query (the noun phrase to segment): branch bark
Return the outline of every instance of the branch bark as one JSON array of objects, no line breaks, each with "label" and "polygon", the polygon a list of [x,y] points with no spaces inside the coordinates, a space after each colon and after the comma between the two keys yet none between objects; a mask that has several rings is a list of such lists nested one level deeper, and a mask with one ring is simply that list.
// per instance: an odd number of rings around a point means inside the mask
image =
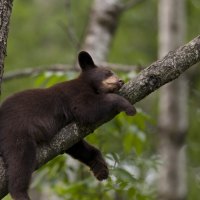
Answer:
[{"label": "branch bark", "polygon": [[[126,98],[133,104],[141,100],[146,96],[154,91],[163,85],[179,77],[182,73],[193,65],[200,61],[200,36],[199,36],[190,42],[174,51],[169,52],[165,57],[155,62],[141,72],[135,79],[130,81],[121,88],[119,94]],[[80,127],[78,124],[72,123],[60,131],[54,138],[49,145],[45,145],[38,147],[37,152],[37,158],[38,168],[56,156],[63,153],[67,149],[84,137],[89,134],[93,132],[100,124],[95,124],[90,127]],[[7,187],[6,174],[5,165],[0,157],[0,198],[3,198],[7,193]]]},{"label": "branch bark", "polygon": [[0,94],[1,92],[1,86],[4,69],[4,61],[6,54],[6,50],[8,34],[8,30],[9,24],[12,8],[12,0],[0,0]]}]

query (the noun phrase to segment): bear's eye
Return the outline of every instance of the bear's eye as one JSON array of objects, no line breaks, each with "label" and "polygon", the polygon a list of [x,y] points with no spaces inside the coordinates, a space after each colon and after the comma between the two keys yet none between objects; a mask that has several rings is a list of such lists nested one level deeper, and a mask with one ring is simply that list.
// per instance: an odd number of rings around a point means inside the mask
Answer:
[{"label": "bear's eye", "polygon": [[112,76],[113,73],[110,71],[106,71],[105,74],[107,77]]}]

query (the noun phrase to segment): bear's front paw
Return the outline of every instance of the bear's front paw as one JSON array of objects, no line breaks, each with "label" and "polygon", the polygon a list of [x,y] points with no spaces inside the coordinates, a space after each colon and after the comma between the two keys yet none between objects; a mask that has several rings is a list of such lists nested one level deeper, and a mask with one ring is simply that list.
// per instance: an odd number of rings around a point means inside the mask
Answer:
[{"label": "bear's front paw", "polygon": [[130,107],[126,108],[125,112],[128,116],[132,116],[136,114],[137,111],[136,110],[134,106],[128,106]]},{"label": "bear's front paw", "polygon": [[90,168],[96,178],[100,181],[107,179],[109,175],[109,170],[106,163],[103,159],[97,159],[93,161],[91,165],[91,168]]}]

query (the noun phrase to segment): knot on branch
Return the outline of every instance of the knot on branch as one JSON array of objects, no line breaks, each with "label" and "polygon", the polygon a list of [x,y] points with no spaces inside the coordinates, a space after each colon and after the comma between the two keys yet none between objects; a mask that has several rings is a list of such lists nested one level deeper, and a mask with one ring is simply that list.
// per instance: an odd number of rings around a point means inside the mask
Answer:
[{"label": "knot on branch", "polygon": [[147,85],[151,91],[155,90],[155,88],[159,88],[161,85],[161,78],[156,75],[153,74],[149,76],[147,80]]}]

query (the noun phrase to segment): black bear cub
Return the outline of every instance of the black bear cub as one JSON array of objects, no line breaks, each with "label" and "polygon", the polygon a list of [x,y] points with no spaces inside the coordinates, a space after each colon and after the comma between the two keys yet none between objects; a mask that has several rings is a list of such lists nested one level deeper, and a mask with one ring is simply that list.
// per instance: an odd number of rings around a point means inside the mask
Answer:
[{"label": "black bear cub", "polygon": [[[27,192],[31,177],[31,175],[35,168],[36,162],[36,146],[49,141],[63,127],[72,122],[77,122],[83,125],[87,125],[100,122],[105,122],[123,110],[128,115],[134,115],[136,112],[135,108],[124,98],[114,93],[119,90],[124,82],[118,78],[113,72],[106,68],[96,66],[91,57],[87,52],[83,51],[79,53],[78,59],[82,71],[78,78],[73,80],[60,83],[46,89],[34,89],[21,92],[15,94],[2,103],[0,110],[0,150],[7,167],[8,185],[8,189],[13,199],[18,200],[30,200]],[[88,144],[85,140],[82,140],[67,150],[66,153],[79,160],[83,163],[89,166],[95,177],[100,181],[107,178],[109,173],[106,163],[100,151],[92,145]]]}]

